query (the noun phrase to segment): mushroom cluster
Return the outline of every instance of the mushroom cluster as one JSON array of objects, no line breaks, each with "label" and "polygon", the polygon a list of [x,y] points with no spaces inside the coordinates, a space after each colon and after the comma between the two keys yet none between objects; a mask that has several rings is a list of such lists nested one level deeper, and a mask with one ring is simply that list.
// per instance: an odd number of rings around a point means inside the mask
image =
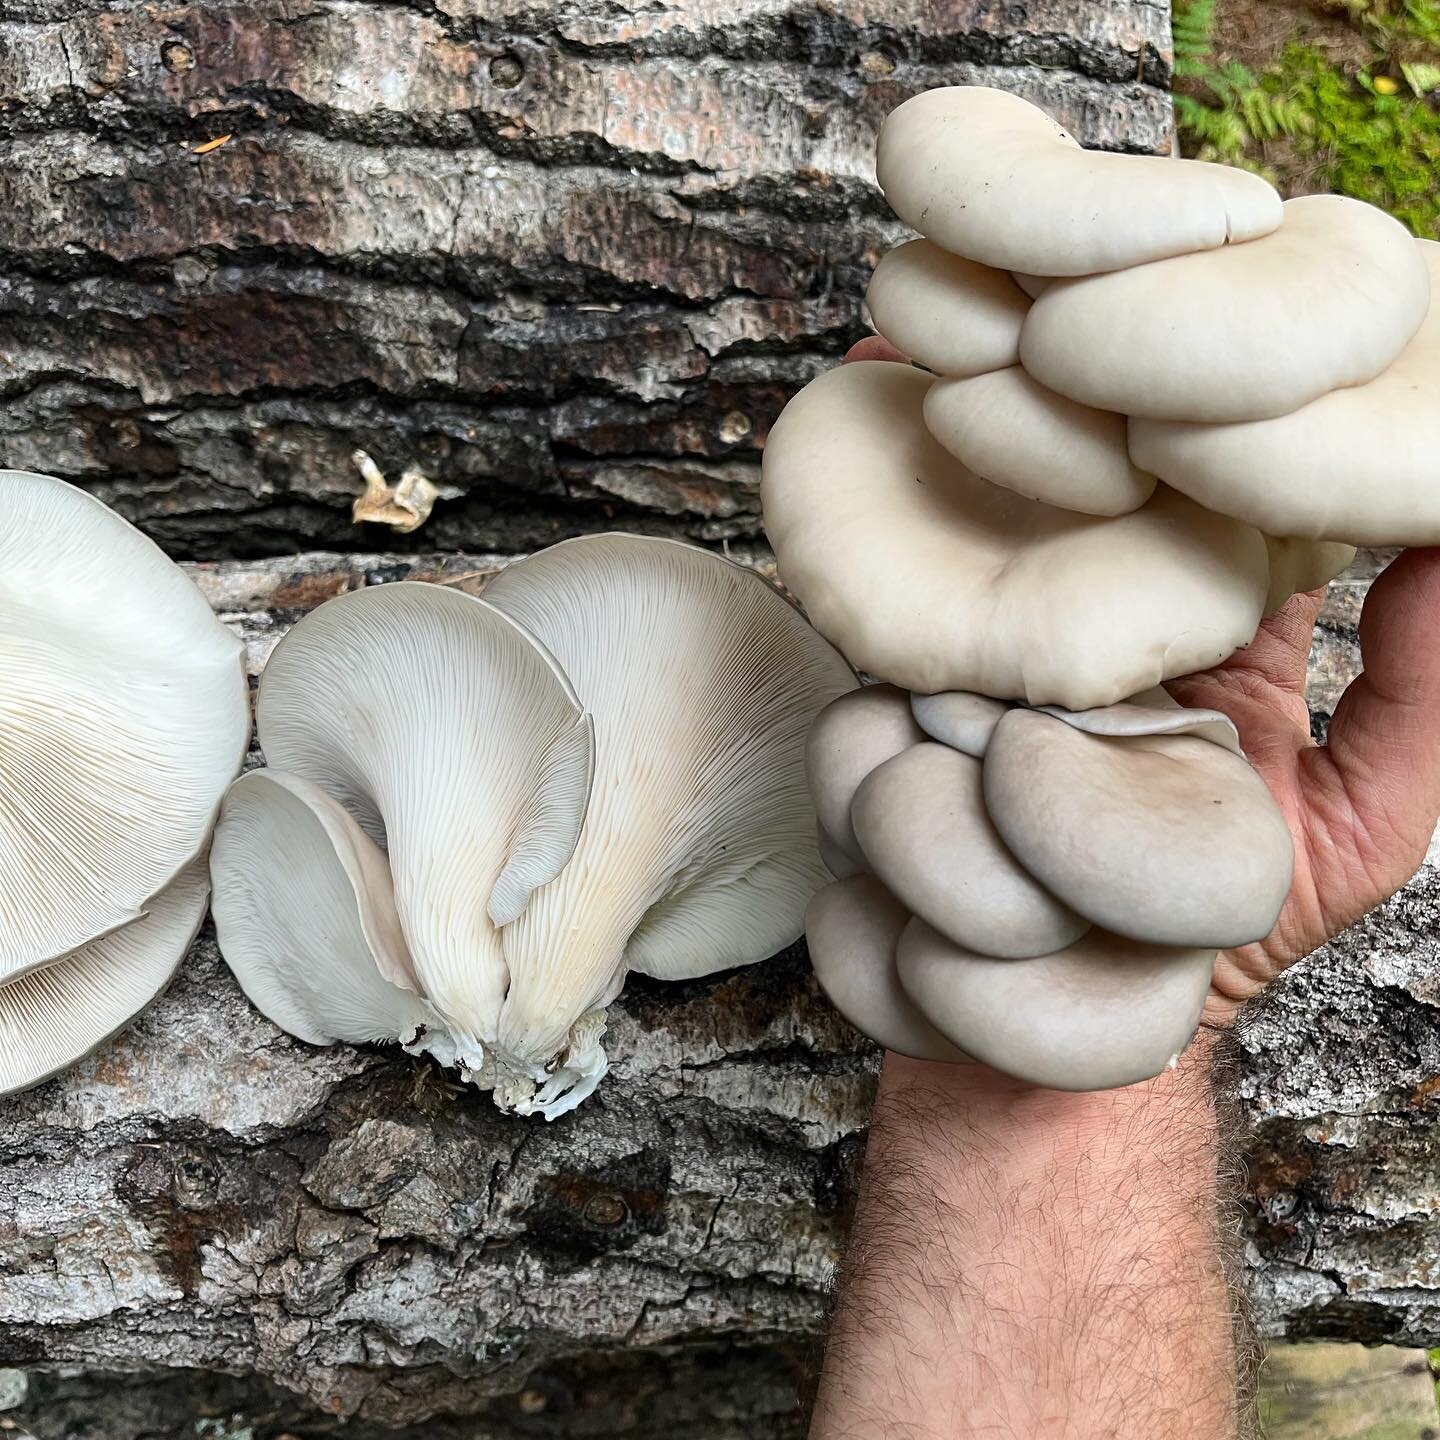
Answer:
[{"label": "mushroom cluster", "polygon": [[613,534],[568,541],[506,567],[480,596],[409,581],[354,592],[327,602],[296,625],[272,654],[261,680],[256,724],[269,767],[237,780],[225,799],[210,860],[220,949],[252,1002],[281,1027],[310,1043],[393,1041],[457,1066],[504,1109],[554,1118],[579,1104],[605,1073],[604,1014],[632,970],[661,979],[686,978],[764,959],[802,934],[806,902],[826,880],[802,758],[816,715],[857,683],[849,665],[764,578],[709,553],[671,541]]},{"label": "mushroom cluster", "polygon": [[[1087,152],[1041,110],[1000,90],[955,86],[905,101],[881,128],[876,171],[889,204],[919,235],[882,258],[866,295],[875,329],[912,362],[862,361],[820,376],[788,405],[765,447],[762,501],[782,576],[820,630],[860,669],[899,688],[835,707],[817,735],[875,721],[865,769],[817,739],[810,762],[835,884],[816,900],[808,933],[821,982],[860,1028],[912,1054],[966,1052],[1043,1083],[1087,1087],[1140,1079],[1179,1050],[1198,1018],[1210,955],[1267,934],[1289,879],[1289,843],[1278,813],[1219,716],[1176,718],[1155,686],[1226,660],[1289,595],[1323,585],[1350,562],[1354,545],[1440,543],[1440,308],[1429,305],[1440,252],[1373,207],[1331,195],[1283,201],[1259,176],[1197,161]],[[1172,919],[1197,910],[1193,928],[1158,925],[1157,904]]]},{"label": "mushroom cluster", "polygon": [[0,831],[0,1095],[32,1086],[78,1060],[123,1027],[159,994],[174,973],[204,917],[208,892],[204,860],[221,797],[241,767],[249,739],[249,701],[240,643],[217,621],[202,596],[153,543],[88,494],[52,477],[4,470],[0,475]]}]

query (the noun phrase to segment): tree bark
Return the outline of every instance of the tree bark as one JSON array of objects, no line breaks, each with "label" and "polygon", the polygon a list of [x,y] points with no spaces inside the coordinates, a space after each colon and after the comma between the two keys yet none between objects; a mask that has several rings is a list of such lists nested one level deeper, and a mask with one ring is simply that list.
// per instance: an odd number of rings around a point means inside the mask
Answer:
[{"label": "tree bark", "polygon": [[[877,121],[905,95],[936,82],[995,81],[1042,100],[1090,144],[1159,152],[1169,145],[1169,30],[1163,3],[1056,0],[668,0],[603,7],[560,0],[267,0],[235,5],[0,0],[0,460],[83,482],[180,556],[247,645],[254,670],[295,617],[341,589],[415,574],[477,586],[505,554],[613,525],[691,538],[765,565],[756,493],[758,448],[782,403],[863,331],[860,297],[874,259],[900,235],[872,184]],[[586,1106],[552,1126],[505,1117],[430,1064],[395,1052],[312,1049],[280,1035],[245,1004],[205,935],[167,996],[124,1036],[69,1075],[0,1107],[0,1367],[0,1408],[42,1438],[329,1434],[453,1437],[787,1437],[801,1435],[805,1378],[861,1157],[876,1058],[818,997],[802,953],[703,982],[666,986],[634,979],[611,1015],[611,1074]],[[1428,868],[1401,897],[1281,983],[1241,1027],[1252,1154],[1251,1290],[1267,1332],[1435,1342],[1436,1207],[1436,872]],[[393,477],[418,467],[441,488],[433,517],[409,538],[350,522],[362,447]],[[1313,663],[1318,728],[1353,665],[1361,572],[1332,593]]]}]

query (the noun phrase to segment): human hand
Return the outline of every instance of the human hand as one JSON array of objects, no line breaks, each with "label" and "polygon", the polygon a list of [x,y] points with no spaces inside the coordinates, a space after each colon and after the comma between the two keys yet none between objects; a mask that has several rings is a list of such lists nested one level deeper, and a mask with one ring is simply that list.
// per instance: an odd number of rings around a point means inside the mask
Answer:
[{"label": "human hand", "polygon": [[[1263,622],[1254,642],[1214,669],[1167,683],[1174,697],[1186,706],[1221,710],[1236,723],[1246,755],[1270,787],[1291,828],[1296,854],[1293,886],[1273,932],[1259,943],[1220,953],[1205,1014],[1208,1025],[1228,1024],[1242,1005],[1274,977],[1395,893],[1419,868],[1440,813],[1440,548],[1404,551],[1374,583],[1365,602],[1359,629],[1364,672],[1348,687],[1336,708],[1325,746],[1313,742],[1304,690],[1310,643],[1324,591],[1298,595]],[[905,360],[903,355],[879,336],[854,345],[845,360]]]}]

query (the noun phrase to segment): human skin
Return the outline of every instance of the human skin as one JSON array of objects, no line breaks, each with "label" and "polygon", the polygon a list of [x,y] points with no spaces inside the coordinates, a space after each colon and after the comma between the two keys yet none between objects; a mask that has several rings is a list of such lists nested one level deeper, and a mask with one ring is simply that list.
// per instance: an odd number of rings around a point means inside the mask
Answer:
[{"label": "human skin", "polygon": [[[1279,921],[1266,940],[1219,956],[1202,1030],[1176,1067],[1153,1080],[1110,1093],[1070,1094],[1027,1086],[979,1065],[943,1066],[887,1054],[881,1077],[863,1181],[814,1411],[811,1440],[1221,1440],[1251,1435],[1249,1349],[1226,1272],[1233,1220],[1226,1181],[1236,1158],[1215,1106],[1211,1064],[1239,1008],[1279,973],[1395,892],[1419,867],[1440,811],[1440,549],[1403,552],[1370,588],[1359,627],[1364,672],[1345,690],[1323,747],[1312,742],[1304,693],[1306,662],[1322,591],[1295,597],[1264,623],[1254,644],[1216,669],[1167,686],[1182,704],[1224,710],[1287,817],[1296,845],[1295,880]],[[876,338],[855,346],[846,359],[904,359]]]}]

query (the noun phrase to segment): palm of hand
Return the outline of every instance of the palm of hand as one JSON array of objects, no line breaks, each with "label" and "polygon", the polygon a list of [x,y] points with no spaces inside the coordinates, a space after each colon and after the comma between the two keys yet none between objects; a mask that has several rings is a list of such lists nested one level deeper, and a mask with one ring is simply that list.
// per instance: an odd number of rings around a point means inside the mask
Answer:
[{"label": "palm of hand", "polygon": [[1274,931],[1260,943],[1222,953],[1217,963],[1206,1019],[1226,1024],[1242,1004],[1276,975],[1386,899],[1408,880],[1424,858],[1440,807],[1440,649],[1434,641],[1440,624],[1440,549],[1405,551],[1373,584],[1359,623],[1364,672],[1348,687],[1334,713],[1325,746],[1312,742],[1304,694],[1307,658],[1323,592],[1297,596],[1264,622],[1255,642],[1216,669],[1172,682],[1167,687],[1185,705],[1223,710],[1236,722],[1245,753],[1269,785],[1288,821],[1297,847],[1294,884]]}]

